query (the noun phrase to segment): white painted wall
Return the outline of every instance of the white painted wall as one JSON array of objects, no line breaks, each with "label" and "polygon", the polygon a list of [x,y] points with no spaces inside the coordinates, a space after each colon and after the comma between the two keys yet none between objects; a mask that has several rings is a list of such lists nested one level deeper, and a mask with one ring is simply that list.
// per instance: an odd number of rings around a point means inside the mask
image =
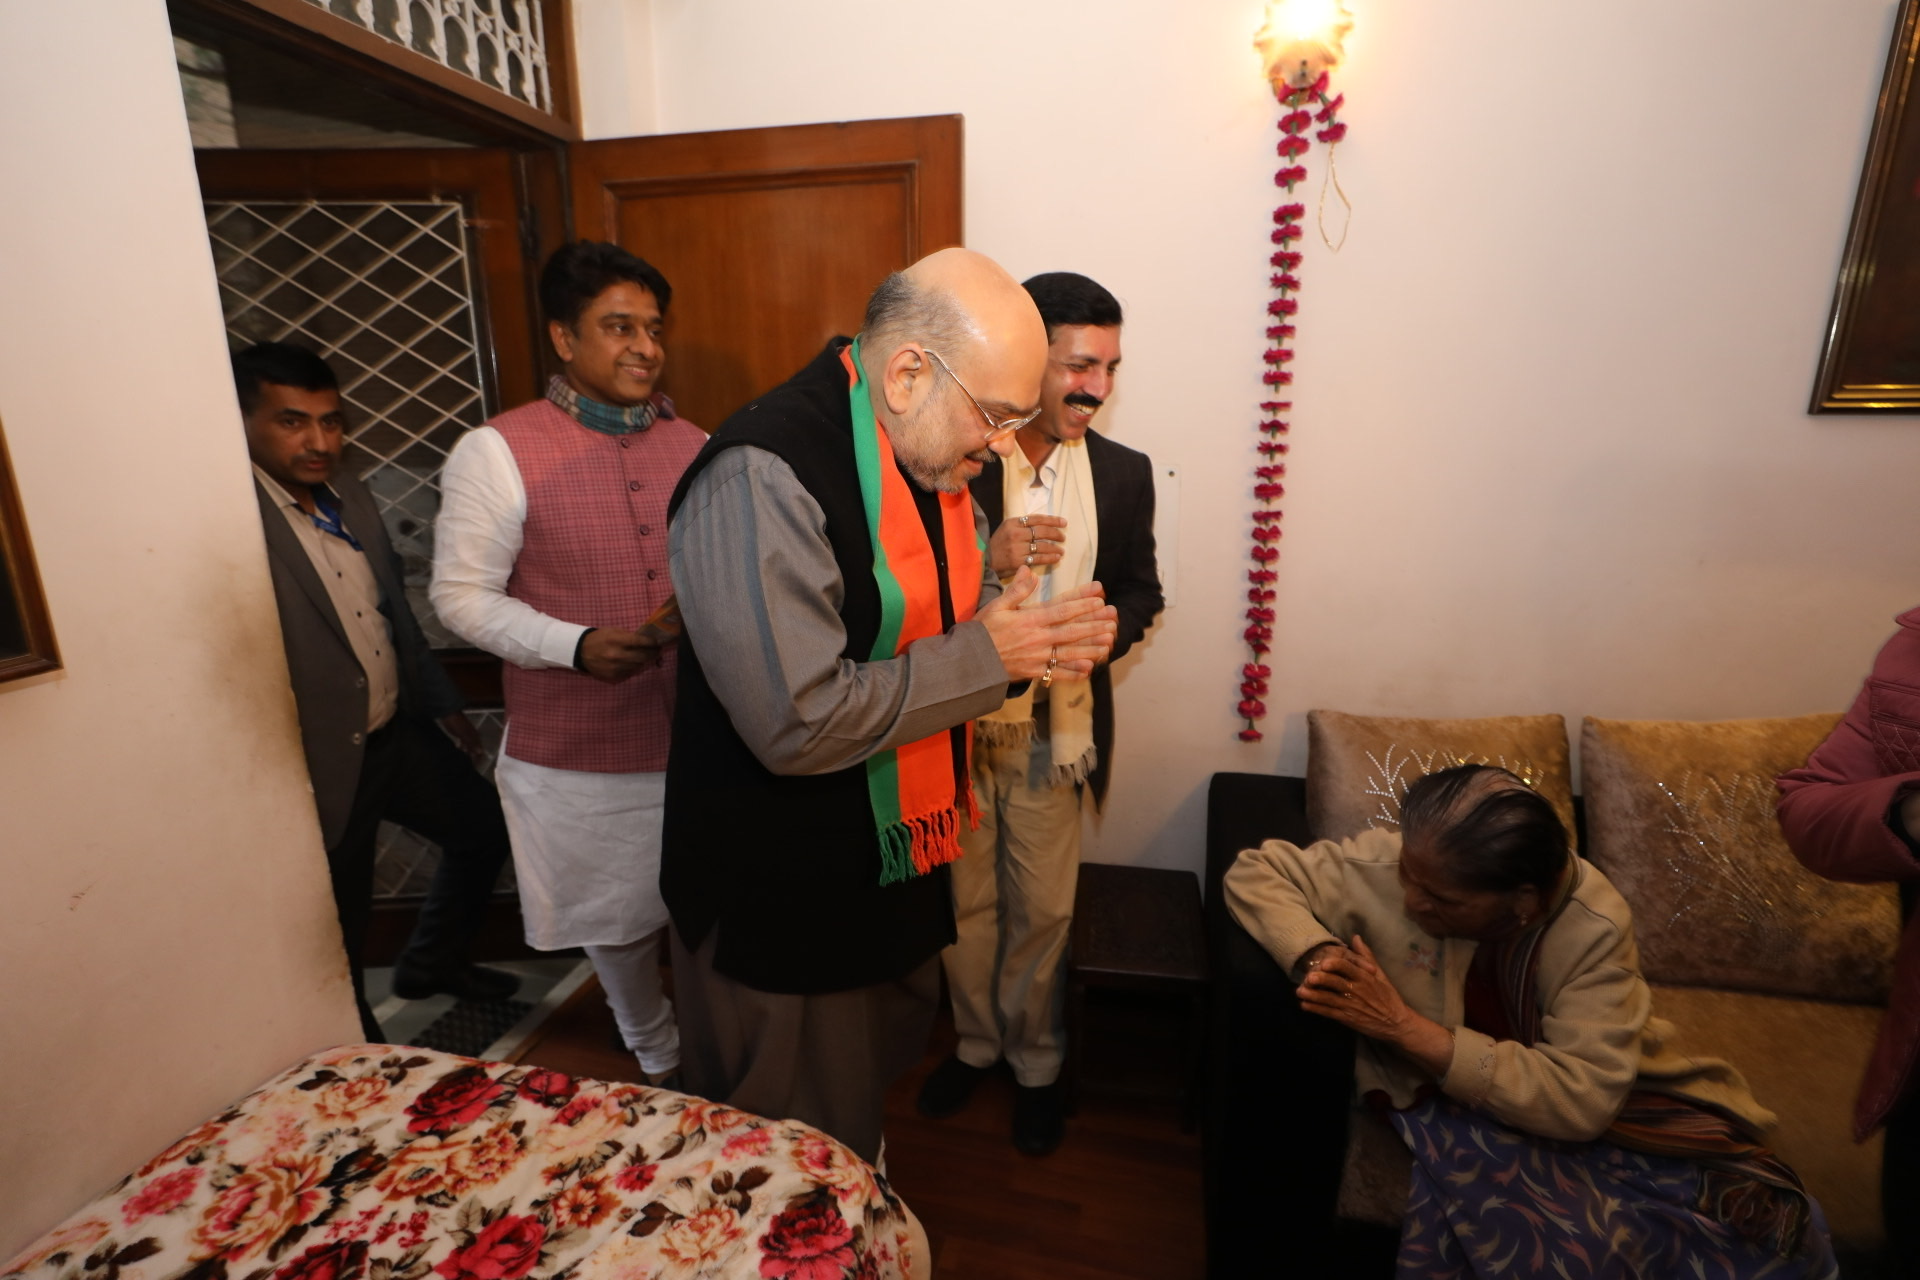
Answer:
[{"label": "white painted wall", "polygon": [[1213,770],[1301,770],[1307,708],[1441,716],[1554,711],[1615,717],[1735,717],[1839,708],[1847,702],[1894,613],[1920,597],[1919,421],[1810,418],[1804,412],[1895,7],[1894,0],[1623,0],[1595,7],[1508,0],[1354,0],[1339,176],[1355,204],[1351,237],[1338,257],[1308,237],[1269,741],[1248,747],[1233,740],[1245,556],[1277,119],[1250,44],[1260,0],[1177,6],[1151,0],[977,0],[965,5],[792,5],[763,0],[650,0],[652,63],[586,48],[586,83],[651,87],[658,119],[598,117],[595,132],[682,131],[945,112],[966,114],[968,241],[1017,273],[1080,269],[1127,303],[1126,369],[1103,429],[1182,471],[1177,606],[1122,672],[1115,795],[1089,849],[1100,860],[1198,866],[1206,781]]},{"label": "white painted wall", "polygon": [[153,0],[90,0],[84,4],[0,4],[0,413],[67,668],[22,684],[0,685],[0,1260],[218,1108],[309,1051],[358,1037],[279,637],[164,7]]},{"label": "white painted wall", "polygon": [[584,137],[591,139],[653,133],[659,128],[655,78],[650,74],[629,74],[629,68],[650,68],[654,62],[652,0],[575,0],[571,3],[573,44],[577,64],[592,68],[579,85],[580,123]]}]

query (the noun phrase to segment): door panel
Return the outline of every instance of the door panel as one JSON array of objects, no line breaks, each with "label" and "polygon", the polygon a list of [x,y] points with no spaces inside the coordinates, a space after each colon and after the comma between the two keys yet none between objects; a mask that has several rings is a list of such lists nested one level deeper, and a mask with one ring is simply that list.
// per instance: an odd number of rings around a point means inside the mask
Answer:
[{"label": "door panel", "polygon": [[711,432],[733,410],[798,370],[830,336],[857,332],[868,294],[883,277],[937,248],[961,243],[961,118],[944,116],[607,140],[570,146],[575,225],[580,238],[613,240],[656,265],[673,285],[668,361],[661,385],[687,417]]}]

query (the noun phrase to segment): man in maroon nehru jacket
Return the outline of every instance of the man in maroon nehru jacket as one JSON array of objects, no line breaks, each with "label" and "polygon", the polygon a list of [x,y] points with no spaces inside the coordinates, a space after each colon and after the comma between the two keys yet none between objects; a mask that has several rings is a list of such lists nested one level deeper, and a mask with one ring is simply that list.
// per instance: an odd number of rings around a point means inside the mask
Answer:
[{"label": "man in maroon nehru jacket", "polygon": [[541,949],[585,948],[627,1044],[651,1081],[671,1076],[679,1065],[679,1036],[660,980],[659,949],[667,916],[658,888],[662,804],[676,674],[675,648],[647,621],[672,598],[667,541],[667,499],[706,437],[654,389],[664,361],[663,323],[672,288],[652,265],[612,244],[576,241],[559,249],[544,267],[539,289],[550,338],[564,368],[542,399],[504,414],[462,437],[445,468],[431,598],[443,622],[471,643],[502,658],[508,727],[496,776],[511,838],[528,944]]}]

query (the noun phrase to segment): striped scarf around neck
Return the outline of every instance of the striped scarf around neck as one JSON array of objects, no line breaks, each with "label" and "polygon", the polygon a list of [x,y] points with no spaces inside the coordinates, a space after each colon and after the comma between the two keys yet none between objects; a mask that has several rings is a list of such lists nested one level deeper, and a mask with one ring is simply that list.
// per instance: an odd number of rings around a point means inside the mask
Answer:
[{"label": "striped scarf around neck", "polygon": [[671,420],[676,416],[671,400],[659,393],[639,405],[624,407],[608,405],[582,395],[562,375],[552,375],[547,386],[546,398],[583,426],[602,434],[618,436],[647,431],[657,419]]},{"label": "striped scarf around neck", "polygon": [[[880,598],[880,621],[867,661],[887,661],[903,653],[915,641],[942,633],[940,568],[907,478],[896,463],[891,441],[877,423],[856,340],[840,354],[848,373],[855,461],[873,556],[873,574]],[[872,755],[865,763],[868,794],[881,854],[880,884],[900,883],[958,859],[960,822],[978,823],[967,770],[972,731],[969,723]],[[955,624],[973,617],[985,556],[973,520],[971,495],[964,489],[959,494],[938,493],[946,563],[946,582]]]}]

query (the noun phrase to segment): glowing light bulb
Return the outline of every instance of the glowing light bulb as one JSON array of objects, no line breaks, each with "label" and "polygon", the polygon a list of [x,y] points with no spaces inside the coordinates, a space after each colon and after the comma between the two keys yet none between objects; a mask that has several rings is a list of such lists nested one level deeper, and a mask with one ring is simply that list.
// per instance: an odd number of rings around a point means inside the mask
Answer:
[{"label": "glowing light bulb", "polygon": [[1264,71],[1276,90],[1303,88],[1342,62],[1344,39],[1354,22],[1343,0],[1268,0],[1265,23],[1253,40],[1262,58]]}]

